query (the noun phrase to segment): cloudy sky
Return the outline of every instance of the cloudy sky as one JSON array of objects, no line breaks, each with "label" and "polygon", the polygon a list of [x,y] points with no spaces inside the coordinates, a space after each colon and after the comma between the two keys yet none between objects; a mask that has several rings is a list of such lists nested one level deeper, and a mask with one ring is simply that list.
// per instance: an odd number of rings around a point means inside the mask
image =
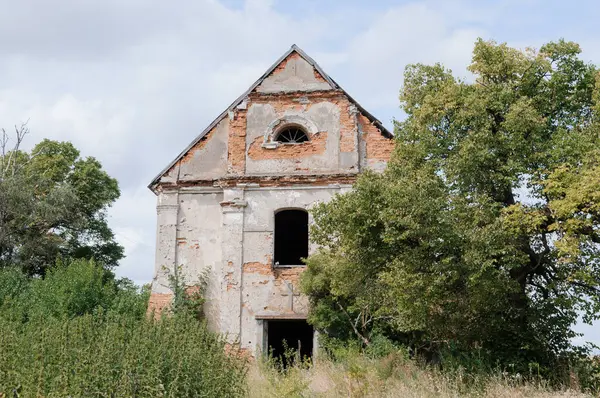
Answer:
[{"label": "cloudy sky", "polygon": [[[501,41],[521,48],[539,45],[562,37],[582,44],[584,59],[600,64],[600,3],[592,1],[512,0],[485,1],[315,0],[180,0],[171,2],[148,0],[0,0],[0,126],[9,127],[29,118],[29,146],[44,138],[72,141],[87,156],[95,156],[120,183],[122,195],[110,212],[110,223],[127,252],[118,273],[143,284],[152,278],[155,243],[155,198],[146,187],[150,180],[294,42],[312,56],[338,83],[390,128],[394,118],[402,118],[397,99],[405,64],[441,62],[464,77],[474,41],[479,37]],[[587,337],[600,343],[600,332],[581,326]]]}]

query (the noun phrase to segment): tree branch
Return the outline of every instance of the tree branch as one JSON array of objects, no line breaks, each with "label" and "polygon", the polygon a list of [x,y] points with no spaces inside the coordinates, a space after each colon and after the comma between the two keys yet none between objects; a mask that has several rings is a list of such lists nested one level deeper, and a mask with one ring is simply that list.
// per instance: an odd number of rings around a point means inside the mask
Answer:
[{"label": "tree branch", "polygon": [[340,303],[336,301],[336,303],[340,309],[346,316],[354,332],[362,341],[366,346],[370,346],[370,341],[363,335],[359,332],[356,326],[353,322],[352,319],[349,314],[346,310]]}]

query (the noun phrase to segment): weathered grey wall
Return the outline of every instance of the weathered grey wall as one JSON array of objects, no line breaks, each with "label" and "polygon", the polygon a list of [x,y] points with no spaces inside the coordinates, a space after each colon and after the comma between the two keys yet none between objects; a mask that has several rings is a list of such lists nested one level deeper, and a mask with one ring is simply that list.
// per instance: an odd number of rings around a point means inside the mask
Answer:
[{"label": "weathered grey wall", "polygon": [[327,90],[332,87],[325,81],[315,75],[315,70],[307,61],[300,57],[290,57],[284,65],[282,69],[268,77],[257,87],[257,91],[263,93],[289,92],[300,91],[304,91]]},{"label": "weathered grey wall", "polygon": [[219,330],[220,326],[218,321],[220,313],[221,291],[220,274],[222,270],[222,256],[221,245],[223,233],[221,207],[220,203],[223,199],[223,194],[221,190],[212,188],[207,188],[199,190],[192,188],[183,189],[179,196],[179,208],[177,232],[177,264],[182,266],[183,276],[188,285],[193,285],[197,283],[202,275],[206,275],[208,281],[205,311],[214,330]]},{"label": "weathered grey wall", "polygon": [[[300,295],[298,283],[300,274],[305,267],[276,268],[272,266],[274,227],[274,215],[277,210],[292,208],[310,209],[316,203],[330,200],[335,194],[349,190],[350,186],[331,185],[333,186],[305,186],[264,188],[250,187],[246,188],[245,197],[247,204],[244,213],[244,226],[242,280],[242,297],[241,346],[252,351],[261,347],[262,323],[256,320],[265,316],[306,316],[308,309],[308,303],[306,297]],[[315,246],[311,244],[310,253],[316,250]]]},{"label": "weathered grey wall", "polygon": [[179,205],[178,202],[178,191],[166,191],[159,194],[157,198],[157,222],[155,266],[154,277],[152,285],[152,293],[167,294],[172,293],[169,287],[168,270],[173,268],[176,263],[176,249],[177,227],[178,222],[177,217]]},{"label": "weathered grey wall", "polygon": [[180,181],[218,178],[227,175],[227,163],[229,122],[229,118],[223,118],[218,124],[209,134],[204,145],[199,145],[187,155],[181,163],[179,174]]},{"label": "weathered grey wall", "polygon": [[[340,90],[333,90],[322,76],[305,60],[295,53],[283,62],[251,93],[168,171],[161,177],[157,209],[158,217],[155,277],[152,287],[151,306],[159,307],[171,297],[167,275],[180,265],[188,284],[196,283],[200,274],[208,272],[207,302],[205,309],[211,328],[225,334],[230,342],[239,342],[241,347],[253,352],[262,345],[263,317],[301,317],[307,314],[308,306],[307,299],[299,294],[298,282],[304,267],[273,268],[274,213],[279,209],[296,208],[308,209],[317,202],[328,201],[336,194],[350,190],[354,175],[365,169],[384,170],[394,144],[379,131]],[[277,129],[289,123],[305,127],[311,140],[301,144],[285,145],[274,142]],[[297,178],[280,185],[272,176]],[[341,183],[325,185],[332,180]],[[310,252],[317,249],[311,244]]]}]

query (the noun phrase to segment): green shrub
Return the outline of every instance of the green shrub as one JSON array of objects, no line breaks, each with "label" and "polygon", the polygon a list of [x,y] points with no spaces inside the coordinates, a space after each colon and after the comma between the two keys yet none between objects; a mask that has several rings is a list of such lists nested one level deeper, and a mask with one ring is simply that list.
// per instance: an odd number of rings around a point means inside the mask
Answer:
[{"label": "green shrub", "polygon": [[15,267],[0,268],[0,313],[4,319],[13,319],[22,320],[26,305],[23,298],[28,295],[29,288],[31,283],[27,276],[19,269]]},{"label": "green shrub", "polygon": [[114,281],[103,268],[90,261],[82,260],[77,260],[66,264],[60,264],[49,270],[44,279],[37,279],[32,281],[29,297],[26,298],[30,305],[29,312],[30,316],[39,316],[44,317],[51,316],[60,317],[64,316],[72,317],[90,313],[99,308],[108,309],[118,293]]},{"label": "green shrub", "polygon": [[74,317],[95,312],[101,309],[105,312],[116,312],[120,314],[128,314],[136,319],[145,316],[149,294],[148,288],[141,289],[128,279],[115,279],[112,274],[99,265],[92,261],[82,260],[76,260],[66,264],[60,264],[49,270],[44,278],[30,278],[15,268],[0,269],[0,311],[4,318],[19,319],[25,320],[38,317],[44,318],[51,317]]},{"label": "green shrub", "polygon": [[224,397],[244,396],[246,365],[242,359],[225,353],[225,340],[210,332],[203,321],[198,319],[192,311],[178,311],[173,316],[154,319],[145,315],[149,292],[147,288],[140,289],[127,279],[116,280],[113,275],[92,261],[78,260],[70,263],[59,265],[48,272],[44,279],[27,277],[17,269],[0,269],[0,397]]},{"label": "green shrub", "polygon": [[206,325],[191,317],[182,315],[164,318],[156,321],[148,318],[135,319],[128,315],[108,314],[99,311],[95,314],[88,314],[69,319],[51,318],[37,318],[25,323],[13,321],[0,322],[0,396],[19,396],[134,397],[234,397],[243,395],[245,386],[245,365],[243,361],[224,352],[225,343],[221,338],[207,330]]}]

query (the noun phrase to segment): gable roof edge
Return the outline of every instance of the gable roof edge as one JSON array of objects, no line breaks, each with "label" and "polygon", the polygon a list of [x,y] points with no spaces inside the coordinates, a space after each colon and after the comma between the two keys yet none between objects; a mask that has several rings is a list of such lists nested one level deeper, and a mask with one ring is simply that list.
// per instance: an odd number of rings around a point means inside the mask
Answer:
[{"label": "gable roof edge", "polygon": [[225,116],[236,107],[257,87],[273,72],[278,65],[294,52],[296,52],[302,57],[330,84],[332,88],[340,90],[358,109],[363,114],[373,123],[377,126],[383,135],[388,138],[393,138],[393,134],[388,131],[379,120],[364,108],[355,100],[342,88],[309,56],[294,43],[281,57],[270,66],[262,76],[258,79],[242,94],[238,97],[215,119],[181,152],[164,168],[156,175],[148,186],[150,190],[156,193],[153,186],[158,183],[163,175],[167,172],[190,150],[205,136],[222,121]]}]

